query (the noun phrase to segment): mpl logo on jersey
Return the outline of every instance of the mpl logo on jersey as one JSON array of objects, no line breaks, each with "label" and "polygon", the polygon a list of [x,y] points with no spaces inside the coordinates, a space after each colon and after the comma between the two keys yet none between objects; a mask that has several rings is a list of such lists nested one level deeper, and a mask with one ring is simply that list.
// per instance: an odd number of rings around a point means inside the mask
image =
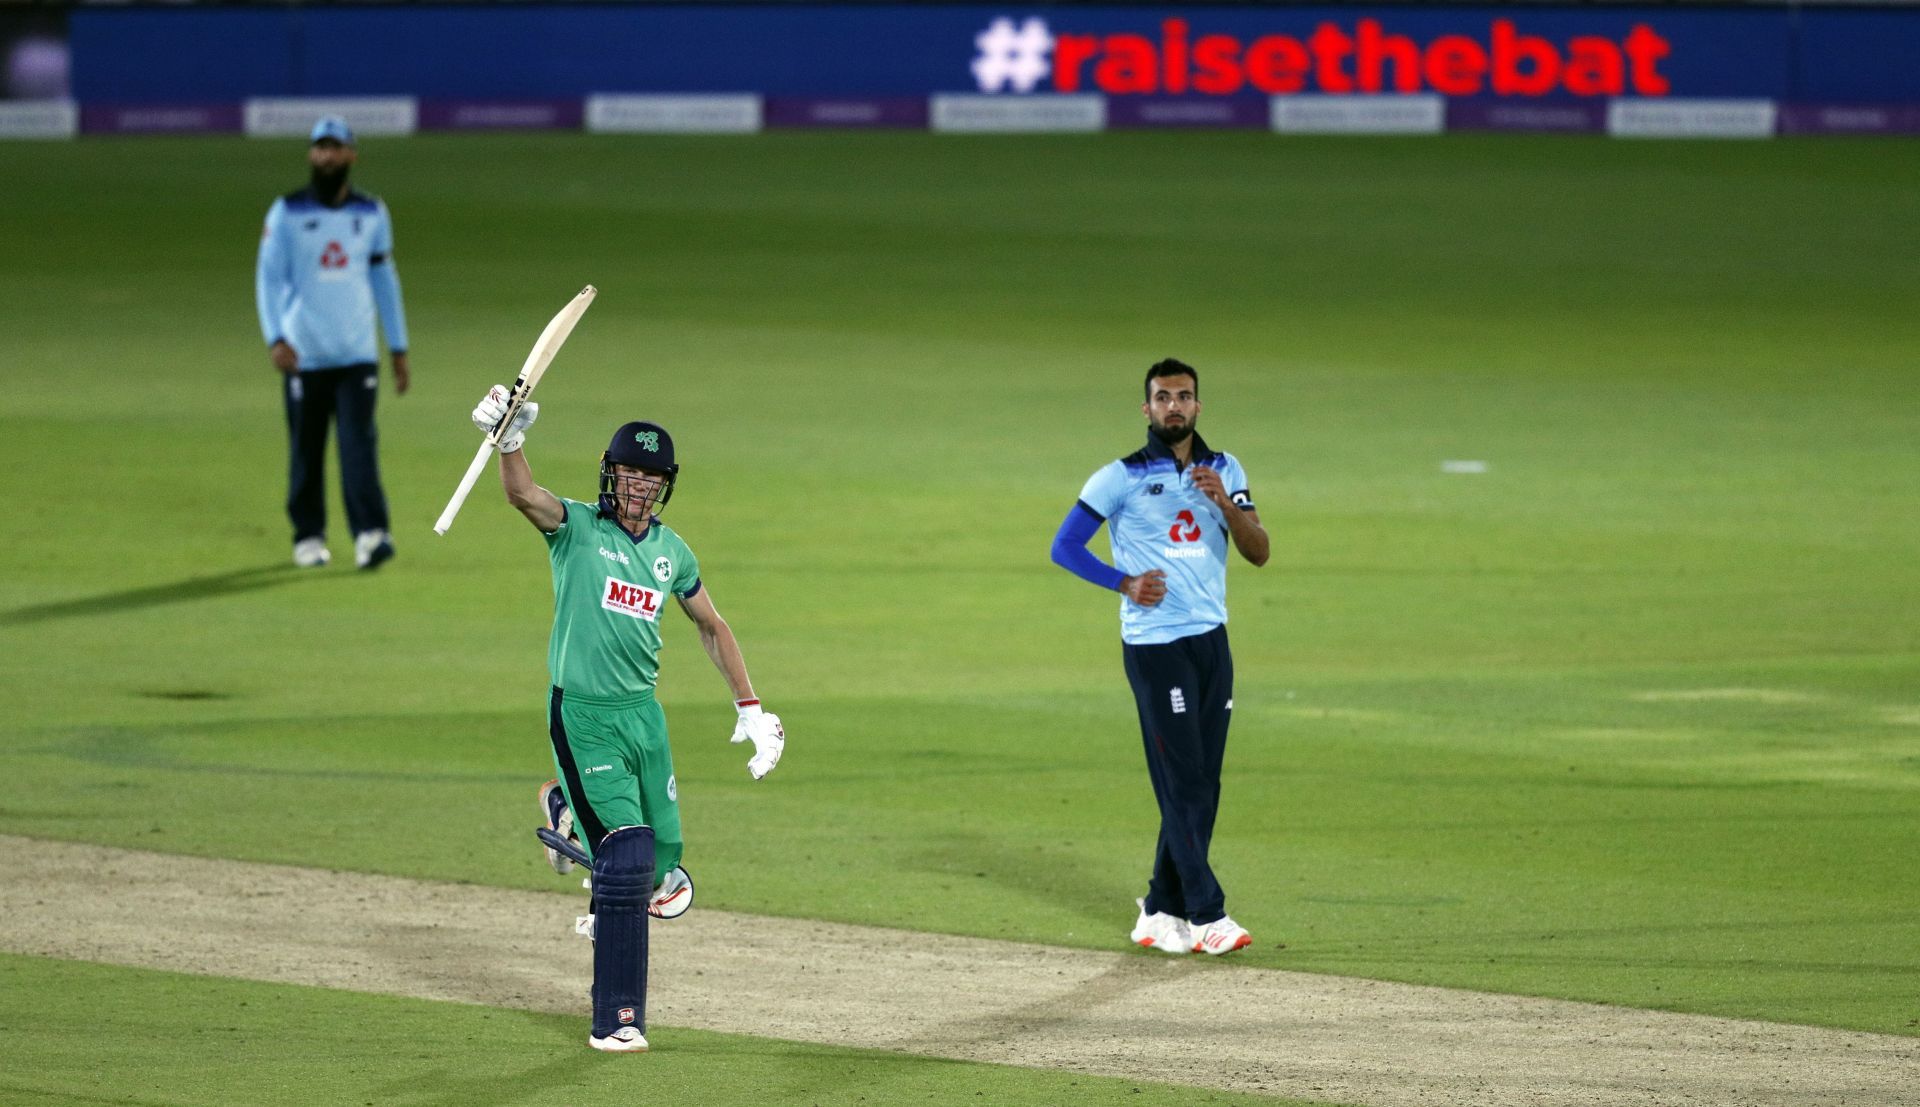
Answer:
[{"label": "mpl logo on jersey", "polygon": [[605,609],[656,623],[664,595],[651,589],[612,577],[607,577],[601,606]]},{"label": "mpl logo on jersey", "polygon": [[1321,20],[1308,35],[1222,33],[1184,18],[1166,18],[1150,33],[1077,34],[1055,29],[1046,18],[1001,16],[976,35],[972,72],[982,93],[1097,92],[1113,95],[1362,94],[1431,92],[1451,96],[1544,97],[1665,96],[1671,85],[1660,66],[1672,53],[1671,41],[1643,22],[1616,36],[1584,34],[1557,39],[1524,32],[1515,19],[1492,19],[1484,31],[1432,35],[1423,40],[1392,31],[1382,19]]}]

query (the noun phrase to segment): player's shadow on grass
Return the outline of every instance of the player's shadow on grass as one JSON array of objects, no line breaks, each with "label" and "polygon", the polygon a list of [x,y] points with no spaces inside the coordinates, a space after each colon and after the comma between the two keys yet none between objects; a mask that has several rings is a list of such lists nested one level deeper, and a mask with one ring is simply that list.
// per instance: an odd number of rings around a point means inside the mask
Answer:
[{"label": "player's shadow on grass", "polygon": [[301,571],[289,565],[277,564],[237,570],[231,572],[51,603],[28,605],[0,612],[0,627],[24,626],[87,616],[117,614],[159,606],[215,599],[285,584],[300,578]]}]

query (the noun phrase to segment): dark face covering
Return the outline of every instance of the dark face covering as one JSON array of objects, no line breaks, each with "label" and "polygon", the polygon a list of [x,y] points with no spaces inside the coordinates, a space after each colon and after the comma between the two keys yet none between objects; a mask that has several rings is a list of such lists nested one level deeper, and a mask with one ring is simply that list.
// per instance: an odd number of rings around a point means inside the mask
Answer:
[{"label": "dark face covering", "polygon": [[337,169],[327,170],[317,167],[311,168],[311,185],[317,197],[324,203],[331,205],[348,180],[351,166],[343,165]]}]

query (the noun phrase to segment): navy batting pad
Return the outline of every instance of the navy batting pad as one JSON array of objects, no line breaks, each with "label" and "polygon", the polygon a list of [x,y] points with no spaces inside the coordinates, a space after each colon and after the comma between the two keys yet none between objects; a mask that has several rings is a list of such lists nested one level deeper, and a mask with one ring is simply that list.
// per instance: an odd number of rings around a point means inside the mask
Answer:
[{"label": "navy batting pad", "polygon": [[645,1033],[648,902],[652,891],[655,865],[654,834],[650,826],[622,827],[608,834],[599,844],[592,877],[595,907],[595,927],[593,1001],[593,1034],[602,1038],[629,1024]]}]

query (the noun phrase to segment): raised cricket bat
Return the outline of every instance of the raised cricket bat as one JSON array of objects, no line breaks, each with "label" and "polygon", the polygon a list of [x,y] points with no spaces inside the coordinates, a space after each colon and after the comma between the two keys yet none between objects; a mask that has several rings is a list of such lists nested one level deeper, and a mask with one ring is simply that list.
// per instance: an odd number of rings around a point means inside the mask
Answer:
[{"label": "raised cricket bat", "polygon": [[507,427],[524,404],[578,321],[598,294],[596,288],[589,284],[552,318],[531,350],[509,394],[505,412],[487,435],[455,492],[434,526],[435,534],[445,534],[468,496]]}]

